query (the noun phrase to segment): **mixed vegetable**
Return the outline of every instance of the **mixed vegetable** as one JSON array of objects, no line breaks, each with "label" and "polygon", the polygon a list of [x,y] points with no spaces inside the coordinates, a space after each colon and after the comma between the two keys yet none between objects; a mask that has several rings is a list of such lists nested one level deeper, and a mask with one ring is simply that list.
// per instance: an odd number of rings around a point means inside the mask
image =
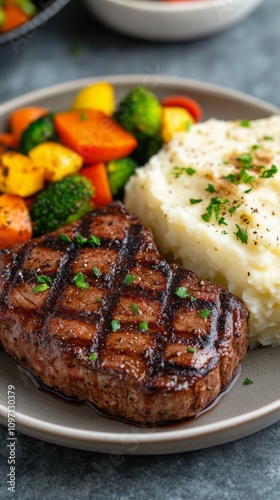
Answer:
[{"label": "mixed vegetable", "polygon": [[7,32],[25,23],[31,19],[37,12],[37,8],[34,2],[30,0],[0,0],[0,34]]},{"label": "mixed vegetable", "polygon": [[0,134],[0,249],[52,231],[81,217],[92,210],[94,206],[106,206],[115,198],[122,198],[125,184],[138,167],[143,164],[179,131],[185,131],[196,121],[201,119],[201,109],[195,101],[183,96],[170,96],[161,102],[152,92],[141,86],[134,87],[128,94],[123,97],[116,108],[114,104],[114,89],[108,82],[91,85],[81,90],[76,97],[70,110],[56,113],[42,107],[30,107],[17,110],[10,115],[10,132]]}]

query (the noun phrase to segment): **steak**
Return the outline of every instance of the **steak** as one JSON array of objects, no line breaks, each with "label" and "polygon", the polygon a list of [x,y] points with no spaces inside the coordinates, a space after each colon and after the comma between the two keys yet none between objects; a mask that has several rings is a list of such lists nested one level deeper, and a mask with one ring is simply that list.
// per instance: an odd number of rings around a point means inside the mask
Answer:
[{"label": "steak", "polygon": [[153,423],[178,420],[195,415],[214,400],[233,378],[246,353],[248,344],[248,310],[242,302],[220,286],[201,279],[194,273],[180,266],[168,264],[158,252],[149,229],[143,227],[137,217],[128,213],[121,203],[113,203],[108,207],[95,210],[84,218],[54,232],[1,251],[0,256],[0,340],[6,352],[47,386],[70,396],[93,403],[97,408],[107,414],[138,423]]}]

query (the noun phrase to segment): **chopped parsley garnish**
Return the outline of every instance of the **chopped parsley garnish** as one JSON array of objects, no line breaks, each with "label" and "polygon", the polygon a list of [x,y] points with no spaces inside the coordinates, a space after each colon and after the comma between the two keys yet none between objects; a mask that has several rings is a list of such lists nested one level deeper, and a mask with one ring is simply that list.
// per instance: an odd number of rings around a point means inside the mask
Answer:
[{"label": "chopped parsley garnish", "polygon": [[115,332],[121,328],[120,321],[119,319],[115,319],[111,321],[111,325],[113,332]]},{"label": "chopped parsley garnish", "polygon": [[213,214],[218,222],[220,219],[220,212],[222,207],[221,206],[229,202],[229,200],[216,197],[215,197],[213,198],[212,198],[210,203],[206,209],[206,213],[202,215],[201,214],[202,219],[206,222],[209,222]]},{"label": "chopped parsley garnish", "polygon": [[86,244],[88,240],[86,239],[88,238],[82,237],[84,236],[78,234],[76,237],[76,243],[78,247],[80,247]]},{"label": "chopped parsley garnish", "polygon": [[142,322],[140,324],[140,329],[144,331],[147,331],[148,329],[148,322],[146,321]]},{"label": "chopped parsley garnish", "polygon": [[191,295],[189,291],[188,293],[186,287],[182,287],[184,286],[177,288],[175,292],[175,293],[179,298],[183,299]]},{"label": "chopped parsley garnish", "polygon": [[218,219],[218,224],[220,225],[224,225],[228,226],[228,224],[226,222],[224,217],[220,217],[222,218]]},{"label": "chopped parsley garnish", "polygon": [[223,164],[225,165],[228,165],[229,164],[229,160],[225,160],[227,159],[223,160]]},{"label": "chopped parsley garnish", "polygon": [[199,316],[205,319],[209,317],[208,316],[211,314],[211,310],[205,309],[204,309],[200,311]]},{"label": "chopped parsley garnish", "polygon": [[134,275],[130,274],[127,274],[124,280],[124,284],[128,284],[127,285],[131,284],[134,280]]},{"label": "chopped parsley garnish", "polygon": [[228,210],[230,214],[235,213],[235,211],[242,205],[240,204],[233,206],[228,209],[230,210]]},{"label": "chopped parsley garnish", "polygon": [[270,169],[264,170],[260,176],[262,178],[270,178],[274,176],[278,171],[278,168],[274,165],[272,165],[272,167]]},{"label": "chopped parsley garnish", "polygon": [[96,361],[97,357],[98,358],[97,354],[93,352],[88,358],[89,361]]},{"label": "chopped parsley garnish", "polygon": [[224,230],[220,233],[223,235],[229,234],[228,233],[228,232]]},{"label": "chopped parsley garnish", "polygon": [[252,145],[251,148],[252,150],[256,150],[260,148],[260,145],[256,144]]},{"label": "chopped parsley garnish", "polygon": [[102,274],[101,270],[97,267],[95,265],[93,268],[93,271],[96,277],[99,278]]},{"label": "chopped parsley garnish", "polygon": [[68,235],[62,233],[61,235],[60,233],[60,239],[65,242],[69,243],[73,243],[72,242],[71,238],[67,236]]},{"label": "chopped parsley garnish", "polygon": [[235,234],[238,240],[239,238],[241,242],[245,244],[247,244],[248,240],[248,236],[246,228],[245,230],[241,228],[238,224],[235,224],[237,229],[237,231],[232,234]]},{"label": "chopped parsley garnish", "polygon": [[82,289],[85,290],[89,288],[89,284],[86,282],[84,274],[82,272],[78,272],[73,278],[73,281],[77,287]]},{"label": "chopped parsley garnish", "polygon": [[240,183],[244,183],[251,184],[253,181],[254,183],[255,178],[254,176],[247,174],[246,169],[242,169],[240,173]]},{"label": "chopped parsley garnish", "polygon": [[253,384],[253,380],[249,378],[245,378],[243,382],[243,385],[249,385]]},{"label": "chopped parsley garnish", "polygon": [[138,306],[134,303],[131,303],[131,307],[133,311],[135,314],[139,314],[139,310]]},{"label": "chopped parsley garnish", "polygon": [[237,177],[239,177],[235,174],[228,174],[228,175],[224,177],[224,179],[229,181],[230,182],[234,184],[237,184]]},{"label": "chopped parsley garnish", "polygon": [[241,120],[240,122],[240,126],[245,128],[249,128],[251,124],[251,121],[247,119],[245,120]]},{"label": "chopped parsley garnish", "polygon": [[191,176],[197,171],[191,167],[183,167],[175,166],[173,169],[173,174],[174,174],[176,179],[180,177],[183,173],[185,173],[190,176]]},{"label": "chopped parsley garnish", "polygon": [[101,243],[100,238],[98,236],[92,235],[88,238],[87,243],[90,245],[94,247],[95,246],[99,246]]},{"label": "chopped parsley garnish", "polygon": [[46,291],[49,287],[50,286],[46,283],[43,283],[37,286],[32,289],[32,292],[36,294],[40,292]]},{"label": "chopped parsley garnish", "polygon": [[37,275],[37,281],[41,284],[37,286],[33,288],[32,287],[32,292],[36,294],[42,292],[46,291],[49,287],[52,281],[50,280],[52,279],[47,276],[43,275],[39,275],[38,277]]},{"label": "chopped parsley garnish", "polygon": [[250,168],[248,167],[252,165],[252,156],[249,154],[244,154],[238,157],[237,156],[237,160],[243,164],[244,168]]},{"label": "chopped parsley garnish", "polygon": [[274,137],[270,136],[265,136],[264,135],[263,140],[267,141],[271,141],[274,140]]},{"label": "chopped parsley garnish", "polygon": [[49,285],[50,285],[52,281],[50,277],[44,275],[41,275],[37,276],[37,281],[40,283],[45,283]]},{"label": "chopped parsley garnish", "polygon": [[196,199],[190,198],[189,200],[191,205],[196,204],[202,202],[202,199]]},{"label": "chopped parsley garnish", "polygon": [[96,300],[96,302],[101,303],[103,303],[103,298],[99,297],[97,297]]},{"label": "chopped parsley garnish", "polygon": [[204,189],[206,190],[204,191],[207,191],[211,193],[215,193],[216,191],[215,187],[211,184],[208,184],[208,187]]},{"label": "chopped parsley garnish", "polygon": [[86,121],[87,119],[87,117],[85,113],[81,112],[80,115],[80,120],[82,121]]},{"label": "chopped parsley garnish", "polygon": [[245,190],[244,193],[247,194],[251,192],[252,190],[252,188]]},{"label": "chopped parsley garnish", "polygon": [[192,347],[188,347],[187,350],[189,353],[195,353],[196,351],[196,349]]}]

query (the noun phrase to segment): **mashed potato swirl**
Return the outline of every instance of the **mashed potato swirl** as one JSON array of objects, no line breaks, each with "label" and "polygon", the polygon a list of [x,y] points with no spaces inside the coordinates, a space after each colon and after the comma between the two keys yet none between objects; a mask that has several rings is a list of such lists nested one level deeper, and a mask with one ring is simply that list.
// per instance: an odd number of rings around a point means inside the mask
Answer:
[{"label": "mashed potato swirl", "polygon": [[180,133],[156,155],[152,157],[146,166],[138,169],[126,187],[125,203],[128,209],[138,215],[144,224],[152,229],[160,251],[167,257],[171,257],[194,271],[200,276],[222,284],[231,292],[243,299],[250,311],[250,345],[280,345],[280,116],[273,116],[269,118],[254,121],[228,122],[213,119],[193,126],[190,132]]}]

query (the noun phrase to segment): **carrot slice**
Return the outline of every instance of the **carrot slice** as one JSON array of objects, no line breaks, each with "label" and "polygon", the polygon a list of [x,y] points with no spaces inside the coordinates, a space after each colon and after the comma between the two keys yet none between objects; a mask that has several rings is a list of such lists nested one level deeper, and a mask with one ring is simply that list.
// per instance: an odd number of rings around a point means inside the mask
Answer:
[{"label": "carrot slice", "polygon": [[10,123],[11,131],[17,143],[18,143],[20,139],[22,134],[28,127],[32,122],[48,114],[48,109],[41,107],[29,107],[25,108],[21,108],[11,113],[10,118]]},{"label": "carrot slice", "polygon": [[23,198],[17,195],[3,194],[0,197],[0,249],[3,249],[17,243],[23,242],[32,237],[32,225],[28,209]]},{"label": "carrot slice", "polygon": [[105,164],[100,162],[86,167],[79,172],[86,177],[92,182],[94,189],[94,193],[93,200],[95,205],[100,206],[105,206],[112,202],[112,194],[110,188],[107,172]]},{"label": "carrot slice", "polygon": [[4,134],[0,134],[0,145],[6,149],[7,148],[16,148],[16,142],[14,137],[13,134],[9,133],[2,133]]},{"label": "carrot slice", "polygon": [[171,95],[162,99],[161,104],[164,107],[181,107],[187,110],[193,117],[195,121],[196,122],[201,121],[203,115],[201,106],[200,106],[198,102],[191,98],[187,96],[181,95]]},{"label": "carrot slice", "polygon": [[101,162],[105,162],[127,156],[134,150],[137,145],[136,139],[114,120],[98,110],[86,110],[82,111],[72,111],[56,114],[54,121],[56,130],[63,144],[72,149],[82,156],[85,164],[89,164]]},{"label": "carrot slice", "polygon": [[11,5],[12,6],[6,6],[4,10],[5,15],[4,22],[1,28],[1,32],[3,33],[11,30],[23,24],[29,20],[30,18],[20,7]]}]

